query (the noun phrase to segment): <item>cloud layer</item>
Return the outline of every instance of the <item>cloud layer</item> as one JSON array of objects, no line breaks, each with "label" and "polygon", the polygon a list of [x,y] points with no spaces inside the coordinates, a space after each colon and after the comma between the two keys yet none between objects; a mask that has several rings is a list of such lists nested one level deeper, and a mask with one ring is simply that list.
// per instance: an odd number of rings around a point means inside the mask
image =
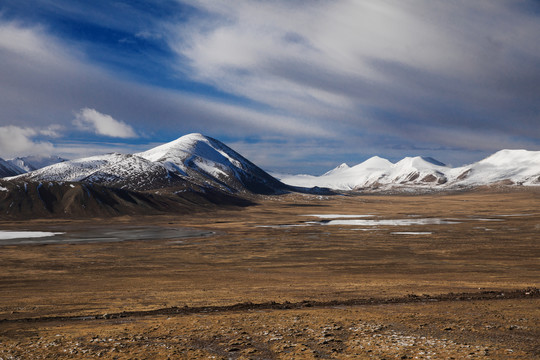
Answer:
[{"label": "cloud layer", "polygon": [[[455,165],[473,161],[502,148],[540,150],[540,44],[536,38],[540,31],[540,5],[534,1],[455,1],[401,0],[271,1],[181,0],[156,3],[119,1],[101,6],[89,2],[76,5],[66,0],[51,2],[38,0],[31,7],[20,1],[6,7],[0,15],[0,86],[0,127],[16,127],[30,147],[61,145],[77,128],[94,133],[88,148],[115,136],[128,150],[144,142],[166,142],[189,132],[202,132],[233,144],[264,167],[281,171],[301,171],[321,172],[342,162],[357,163],[374,154],[396,160],[405,155],[427,155]],[[63,127],[62,138],[47,137],[44,132],[52,123]],[[6,156],[10,143],[0,144],[0,156]],[[80,149],[85,142],[80,134],[74,148]]]},{"label": "cloud layer", "polygon": [[[456,1],[344,1],[296,3],[285,1],[266,2],[234,1],[196,1],[207,15],[204,22],[197,18],[178,29],[177,53],[188,59],[195,78],[227,91],[302,117],[342,123],[360,132],[364,129],[370,132],[403,136],[404,140],[426,127],[439,130],[432,142],[443,140],[447,129],[458,129],[466,133],[488,129],[496,129],[515,136],[524,136],[538,129],[540,82],[540,46],[536,38],[540,31],[539,14],[527,8],[528,2]],[[520,125],[508,122],[510,117]]]}]

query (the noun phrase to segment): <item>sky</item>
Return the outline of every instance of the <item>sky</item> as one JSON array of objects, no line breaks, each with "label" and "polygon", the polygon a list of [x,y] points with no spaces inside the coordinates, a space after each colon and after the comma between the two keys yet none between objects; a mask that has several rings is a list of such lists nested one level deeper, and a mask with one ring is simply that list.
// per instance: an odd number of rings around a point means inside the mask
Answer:
[{"label": "sky", "polygon": [[112,152],[130,153],[142,151],[195,131],[219,139],[264,169],[275,172],[320,174],[344,162],[353,166],[376,154],[395,162],[406,156],[431,156],[453,167],[471,163],[502,149],[540,149],[540,2],[531,0],[310,0],[235,0],[32,0],[0,0],[0,158],[31,155],[59,155],[70,159]]}]

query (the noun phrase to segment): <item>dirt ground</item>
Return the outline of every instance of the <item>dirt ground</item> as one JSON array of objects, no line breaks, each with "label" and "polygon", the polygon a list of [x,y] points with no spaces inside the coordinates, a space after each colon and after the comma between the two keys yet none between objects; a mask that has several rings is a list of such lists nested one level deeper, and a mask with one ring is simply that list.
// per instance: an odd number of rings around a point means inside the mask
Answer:
[{"label": "dirt ground", "polygon": [[[470,193],[403,196],[378,195],[325,197],[294,195],[258,199],[259,206],[194,215],[72,220],[40,220],[0,223],[0,229],[78,232],[126,226],[182,227],[214,232],[211,236],[176,239],[41,245],[10,245],[0,247],[0,359],[81,358],[130,359],[275,359],[350,358],[447,359],[451,358],[540,359],[540,296],[538,290],[540,279],[540,189],[506,192],[483,191]],[[372,215],[369,219],[442,219],[452,223],[421,225],[335,225],[320,223],[317,214]],[[485,298],[469,295],[487,293]]]}]

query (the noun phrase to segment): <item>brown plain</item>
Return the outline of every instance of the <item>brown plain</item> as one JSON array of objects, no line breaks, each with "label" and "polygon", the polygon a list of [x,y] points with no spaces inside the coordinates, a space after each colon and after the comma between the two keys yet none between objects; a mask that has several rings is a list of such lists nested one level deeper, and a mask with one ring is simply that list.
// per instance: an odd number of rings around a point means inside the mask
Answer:
[{"label": "brown plain", "polygon": [[[256,199],[259,206],[177,216],[169,215],[76,220],[38,220],[0,223],[0,229],[70,231],[88,228],[139,225],[199,228],[216,232],[213,236],[175,240],[153,240],[98,243],[4,246],[0,248],[0,320],[0,359],[78,358],[137,359],[258,359],[467,358],[540,359],[540,298],[536,289],[540,281],[540,189],[505,191],[486,190],[466,193],[404,196],[378,195],[322,197],[298,194]],[[344,225],[280,226],[276,225],[305,225],[306,221],[320,220],[314,214],[374,215],[378,219],[443,218],[460,222],[455,224],[365,227]],[[290,309],[249,307],[229,309],[225,306],[242,303],[265,304],[291,304]],[[459,293],[502,293],[495,299],[468,299]],[[143,313],[154,309],[200,309],[191,313]],[[410,301],[406,300],[454,293],[443,301]],[[350,305],[353,299],[373,299],[372,304]],[[515,289],[526,295],[510,298],[503,296]]]}]

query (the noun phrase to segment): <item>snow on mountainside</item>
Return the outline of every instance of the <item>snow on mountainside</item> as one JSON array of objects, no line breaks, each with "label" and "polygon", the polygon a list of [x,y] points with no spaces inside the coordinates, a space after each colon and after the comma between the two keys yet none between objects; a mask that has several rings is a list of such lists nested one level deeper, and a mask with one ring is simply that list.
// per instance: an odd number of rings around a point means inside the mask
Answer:
[{"label": "snow on mountainside", "polygon": [[366,185],[375,183],[379,179],[391,168],[392,163],[385,159],[375,156],[353,167],[343,166],[343,164],[321,176],[302,175],[282,176],[281,181],[290,185],[306,187],[316,187],[314,186],[329,188],[337,190],[352,190]]},{"label": "snow on mountainside", "polygon": [[286,175],[280,176],[281,181],[289,185],[310,187],[314,186],[325,187],[337,190],[382,190],[411,188],[424,189],[450,189],[495,184],[540,185],[540,151],[514,150],[502,150],[485,159],[467,166],[456,168],[451,168],[432,158],[418,157],[407,157],[394,164],[387,160],[377,157],[373,157],[358,165],[351,167],[341,165],[321,176],[299,175]]},{"label": "snow on mountainside", "polygon": [[1,158],[0,159],[0,178],[11,176],[13,176],[24,173],[25,171],[26,170],[22,169],[15,165]]},{"label": "snow on mountainside", "polygon": [[82,180],[103,168],[115,163],[119,162],[125,159],[127,155],[116,153],[101,155],[68,161],[51,165],[16,177],[16,179],[21,179],[29,181],[62,181],[77,182]]},{"label": "snow on mountainside", "polygon": [[[301,175],[279,175],[282,183],[218,140],[199,134],[190,134],[138,154],[109,154],[58,163],[7,179],[40,182],[80,182],[138,191],[169,188],[197,189],[201,191],[208,189],[229,193],[277,194],[291,191],[310,192],[325,192],[324,188],[347,191],[424,190],[448,190],[495,184],[522,185],[540,185],[540,151],[512,150],[502,150],[481,161],[463,167],[451,168],[432,158],[424,157],[406,157],[397,163],[375,156],[353,167],[343,164],[321,176]],[[13,175],[24,171],[5,161],[0,164],[7,164],[7,174]]]},{"label": "snow on mountainside", "polygon": [[46,157],[41,156],[33,155],[35,156],[18,157],[7,161],[12,164],[26,171],[27,172],[37,170],[47,166],[63,162],[68,160],[57,156],[44,156]]},{"label": "snow on mountainside", "polygon": [[222,191],[231,192],[245,191],[262,194],[274,194],[292,190],[290,186],[283,184],[219,141],[199,134],[189,134],[178,139],[141,153],[130,155],[116,153],[63,162],[15,177],[14,180],[41,181],[64,181],[92,183],[135,190],[159,189],[173,186],[191,184],[202,187],[218,189]]},{"label": "snow on mountainside", "polygon": [[251,192],[262,194],[272,194],[292,190],[289,186],[282,183],[218,140],[200,134],[196,133],[186,135],[176,140],[141,153],[134,154],[150,161],[160,163],[172,172],[176,172],[199,184],[208,184],[231,192],[247,190]]},{"label": "snow on mountainside", "polygon": [[467,166],[457,168],[452,170],[451,175],[456,178],[455,182],[465,186],[471,186],[494,183],[502,183],[522,185],[540,185],[540,151],[514,150],[502,150],[480,161]]},{"label": "snow on mountainside", "polygon": [[430,186],[434,184],[441,184],[447,181],[444,171],[448,169],[444,164],[430,158],[414,157],[415,158],[407,157],[395,164],[386,159],[375,156],[353,167],[345,167],[341,165],[337,168],[330,171],[319,177],[306,175],[290,176],[281,178],[282,181],[291,185],[300,186],[316,186],[325,187],[338,190],[358,190],[368,188],[385,188],[397,185],[411,185]]},{"label": "snow on mountainside", "polygon": [[73,160],[51,165],[41,169],[17,176],[10,179],[40,182],[40,181],[75,182],[94,183],[113,187],[126,188],[132,190],[147,190],[185,184],[185,181],[170,173],[163,164],[153,162],[135,155],[127,154],[112,153],[108,154]]},{"label": "snow on mountainside", "polygon": [[445,174],[450,168],[447,167],[442,163],[431,158],[417,157],[407,157],[394,164],[384,178],[380,179],[380,184],[402,184],[411,185],[409,184],[422,185],[436,184],[438,185],[446,183],[448,181]]},{"label": "snow on mountainside", "polygon": [[136,155],[122,155],[116,161],[100,167],[99,169],[81,180],[82,182],[97,183],[108,186],[126,188],[133,190],[146,190],[165,187],[182,183],[183,181],[171,175],[167,169],[162,165],[137,156]]},{"label": "snow on mountainside", "polygon": [[350,168],[346,163],[342,163],[342,164],[335,168],[323,174],[324,176],[335,175],[342,173]]}]

